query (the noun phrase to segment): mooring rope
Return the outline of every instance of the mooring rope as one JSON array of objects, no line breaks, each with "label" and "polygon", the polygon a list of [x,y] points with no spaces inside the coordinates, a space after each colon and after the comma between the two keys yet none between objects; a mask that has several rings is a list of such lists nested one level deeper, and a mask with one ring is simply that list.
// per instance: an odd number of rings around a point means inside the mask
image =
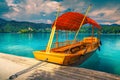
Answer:
[{"label": "mooring rope", "polygon": [[13,80],[19,76],[29,71],[39,65],[48,60],[48,58],[44,59],[46,60],[41,61],[34,65],[28,68],[18,72],[12,75],[7,79],[9,80]]}]

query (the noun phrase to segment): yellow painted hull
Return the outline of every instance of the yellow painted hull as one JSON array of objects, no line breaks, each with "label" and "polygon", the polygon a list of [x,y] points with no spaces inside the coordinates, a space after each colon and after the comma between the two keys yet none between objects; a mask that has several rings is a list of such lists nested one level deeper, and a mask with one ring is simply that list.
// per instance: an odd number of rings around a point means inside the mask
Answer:
[{"label": "yellow painted hull", "polygon": [[[82,55],[83,58],[85,54],[86,55],[87,55],[95,51],[99,46],[99,41],[98,39],[94,37],[94,41],[92,41],[91,41],[91,37],[88,37],[83,40],[83,41],[75,43],[76,44],[69,45],[62,47],[52,49],[48,54],[46,51],[34,51],[33,53],[36,59],[39,60],[43,60],[48,59],[48,62],[59,64],[64,65],[68,65],[73,64],[79,61],[79,60],[83,61],[80,59]],[[83,46],[84,48],[83,44],[87,46],[87,48],[85,48],[81,49]],[[86,59],[89,57],[85,57]],[[71,48],[70,50],[68,49]],[[92,39],[93,40],[93,37]]]}]

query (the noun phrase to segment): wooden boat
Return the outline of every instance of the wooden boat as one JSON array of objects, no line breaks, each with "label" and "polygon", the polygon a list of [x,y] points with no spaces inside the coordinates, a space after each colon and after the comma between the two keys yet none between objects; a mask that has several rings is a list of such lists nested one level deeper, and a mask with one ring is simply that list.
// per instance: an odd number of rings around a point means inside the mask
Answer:
[{"label": "wooden boat", "polygon": [[[82,62],[81,63],[85,60],[95,51],[100,47],[100,39],[94,36],[94,29],[95,27],[98,28],[98,32],[101,28],[97,22],[96,22],[92,19],[86,16],[87,15],[87,11],[85,15],[82,14],[77,12],[68,12],[61,15],[62,16],[57,17],[52,26],[52,30],[51,33],[46,50],[42,50],[34,51],[33,53],[36,59],[38,60],[42,60],[49,59],[46,61],[50,62],[63,65],[68,65],[73,64],[78,62]],[[56,31],[56,42],[52,44],[53,38],[56,30],[57,32],[58,30],[71,31],[76,31],[76,33],[75,37],[73,41],[67,40],[64,42],[58,42],[58,34]],[[82,40],[79,41],[76,39],[80,29],[83,24],[87,24],[87,23],[92,25],[92,35],[88,37],[86,37]],[[51,49],[51,45],[55,46]],[[88,11],[90,7],[86,10]]]}]

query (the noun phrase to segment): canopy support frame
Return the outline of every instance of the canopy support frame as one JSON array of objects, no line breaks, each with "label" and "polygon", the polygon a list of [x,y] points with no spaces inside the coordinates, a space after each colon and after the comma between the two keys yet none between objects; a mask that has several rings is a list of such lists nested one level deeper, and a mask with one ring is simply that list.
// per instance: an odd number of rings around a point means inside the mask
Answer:
[{"label": "canopy support frame", "polygon": [[48,43],[47,47],[46,48],[46,53],[50,53],[51,47],[53,40],[56,29],[56,23],[59,15],[60,9],[60,5],[56,14],[55,24],[53,25],[52,29]]}]

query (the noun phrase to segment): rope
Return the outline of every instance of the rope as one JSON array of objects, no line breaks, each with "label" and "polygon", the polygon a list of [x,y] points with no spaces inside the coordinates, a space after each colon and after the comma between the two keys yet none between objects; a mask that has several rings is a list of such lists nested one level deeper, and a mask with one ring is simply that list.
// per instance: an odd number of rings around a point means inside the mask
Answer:
[{"label": "rope", "polygon": [[8,80],[13,80],[23,74],[29,71],[39,65],[48,60],[47,57],[45,60],[41,61],[34,65],[28,68],[18,72],[17,73],[10,76]]}]

